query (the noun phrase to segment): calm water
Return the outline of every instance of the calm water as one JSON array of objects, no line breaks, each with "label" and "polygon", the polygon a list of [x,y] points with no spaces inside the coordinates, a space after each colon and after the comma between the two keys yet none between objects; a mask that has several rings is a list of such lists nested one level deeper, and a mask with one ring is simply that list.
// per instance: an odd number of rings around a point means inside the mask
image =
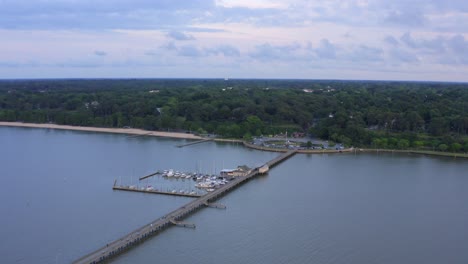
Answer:
[{"label": "calm water", "polygon": [[[198,224],[196,229],[171,228],[116,259],[115,263],[345,263],[399,263],[468,263],[468,160],[401,155],[362,155],[297,155],[276,167],[268,175],[254,179],[218,201],[227,205],[227,210],[204,209],[185,220]],[[112,191],[111,187],[115,178],[125,183],[136,182],[136,178],[159,169],[170,169],[210,172],[222,168],[233,168],[240,164],[255,166],[273,158],[278,154],[249,150],[237,145],[208,143],[182,148],[175,148],[181,141],[151,138],[128,138],[122,135],[87,133],[38,129],[0,128],[0,209],[2,213],[0,220],[0,263],[67,263],[190,201],[186,198]],[[167,181],[155,177],[148,183],[174,188],[190,188],[190,181]]]}]

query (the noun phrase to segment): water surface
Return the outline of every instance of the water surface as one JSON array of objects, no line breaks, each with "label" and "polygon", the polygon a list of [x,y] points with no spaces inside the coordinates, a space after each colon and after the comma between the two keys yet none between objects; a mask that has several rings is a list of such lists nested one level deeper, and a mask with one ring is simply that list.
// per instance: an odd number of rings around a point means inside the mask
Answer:
[{"label": "water surface", "polygon": [[[467,160],[407,155],[340,154],[336,155],[297,155],[276,167],[266,176],[258,177],[219,200],[227,206],[226,210],[206,208],[185,220],[197,224],[197,229],[171,228],[114,260],[115,263],[343,263],[468,263],[468,205]],[[0,128],[0,148],[1,202],[0,235],[4,238],[0,248],[3,263],[67,263],[188,202],[189,198],[111,191],[114,179],[128,182],[157,169],[168,169],[212,171],[244,164],[254,166],[271,159],[279,154],[246,149],[234,144],[205,143],[184,148],[175,148],[180,140],[149,138],[128,138],[123,135],[89,133],[44,129]],[[156,178],[150,183],[172,185],[189,183],[164,181]]]}]

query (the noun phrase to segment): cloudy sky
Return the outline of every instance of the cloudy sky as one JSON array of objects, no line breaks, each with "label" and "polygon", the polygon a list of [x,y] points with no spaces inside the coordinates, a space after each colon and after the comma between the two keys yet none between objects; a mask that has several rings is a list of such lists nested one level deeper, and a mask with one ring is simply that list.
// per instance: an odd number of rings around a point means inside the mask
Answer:
[{"label": "cloudy sky", "polygon": [[349,79],[468,81],[468,1],[464,0],[293,0],[283,1],[273,0],[39,0],[0,0],[0,78],[128,78],[141,77],[254,78]]}]

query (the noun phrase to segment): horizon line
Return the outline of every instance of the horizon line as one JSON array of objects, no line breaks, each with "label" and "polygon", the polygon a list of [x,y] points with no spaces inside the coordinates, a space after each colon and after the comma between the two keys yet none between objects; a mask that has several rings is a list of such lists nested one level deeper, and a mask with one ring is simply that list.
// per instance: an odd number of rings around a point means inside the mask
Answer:
[{"label": "horizon line", "polygon": [[131,80],[222,80],[226,81],[233,80],[242,80],[246,81],[250,80],[255,81],[309,81],[346,82],[387,82],[410,83],[439,83],[462,84],[468,84],[468,81],[445,81],[437,80],[439,81],[431,80],[407,80],[397,79],[393,80],[389,79],[331,79],[323,78],[325,79],[303,78],[236,78],[206,77],[55,77],[33,78],[0,78],[0,82],[17,81],[63,81],[67,80],[74,81],[101,80],[115,80],[113,81],[122,80],[128,81]]}]

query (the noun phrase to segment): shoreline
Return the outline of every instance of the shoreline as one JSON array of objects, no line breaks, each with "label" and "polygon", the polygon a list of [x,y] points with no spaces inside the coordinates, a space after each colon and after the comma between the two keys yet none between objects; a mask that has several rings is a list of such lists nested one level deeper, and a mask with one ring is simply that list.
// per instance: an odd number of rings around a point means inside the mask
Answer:
[{"label": "shoreline", "polygon": [[[406,150],[384,149],[379,149],[357,148],[347,148],[340,150],[334,150],[330,149],[322,150],[304,149],[296,151],[299,154],[338,154],[361,153],[374,153],[372,154],[387,153],[411,154],[422,155],[444,157],[468,159],[468,154],[463,153],[443,152],[432,151],[418,150]],[[289,149],[282,149],[272,148],[250,144],[244,141],[241,141],[244,146],[248,148],[264,151],[277,152],[287,152]]]},{"label": "shoreline", "polygon": [[[49,124],[13,122],[6,122],[0,121],[0,127],[17,127],[32,128],[53,129],[79,131],[89,132],[108,133],[123,134],[139,136],[147,136],[173,138],[178,139],[201,140],[206,138],[187,133],[155,131],[131,128],[111,128],[89,127]],[[416,150],[397,150],[387,149],[349,148],[348,149],[338,150],[299,150],[298,153],[303,154],[318,154],[349,153],[361,152],[362,153],[377,153],[381,152],[394,153],[402,153],[434,156],[460,158],[468,158],[468,154],[461,153],[443,152]],[[264,151],[277,152],[286,152],[288,149],[278,149],[259,146],[247,143],[243,140],[231,139],[219,139],[215,138],[214,142],[220,142],[239,143],[248,148]]]},{"label": "shoreline", "polygon": [[131,128],[109,128],[91,127],[73,126],[67,125],[45,124],[31,123],[9,122],[0,122],[0,126],[5,127],[16,127],[35,128],[67,130],[80,131],[91,132],[108,133],[125,134],[129,135],[146,136],[162,137],[182,139],[188,139],[199,140],[204,138],[192,134],[176,132],[151,131],[147,130]]},{"label": "shoreline", "polygon": [[379,152],[384,153],[400,153],[413,154],[422,155],[435,156],[441,157],[462,158],[468,158],[468,154],[462,153],[446,152],[442,152],[423,150],[408,150],[376,149],[367,149],[363,148],[361,149],[356,149],[357,152],[368,153],[374,153],[378,154]]}]

